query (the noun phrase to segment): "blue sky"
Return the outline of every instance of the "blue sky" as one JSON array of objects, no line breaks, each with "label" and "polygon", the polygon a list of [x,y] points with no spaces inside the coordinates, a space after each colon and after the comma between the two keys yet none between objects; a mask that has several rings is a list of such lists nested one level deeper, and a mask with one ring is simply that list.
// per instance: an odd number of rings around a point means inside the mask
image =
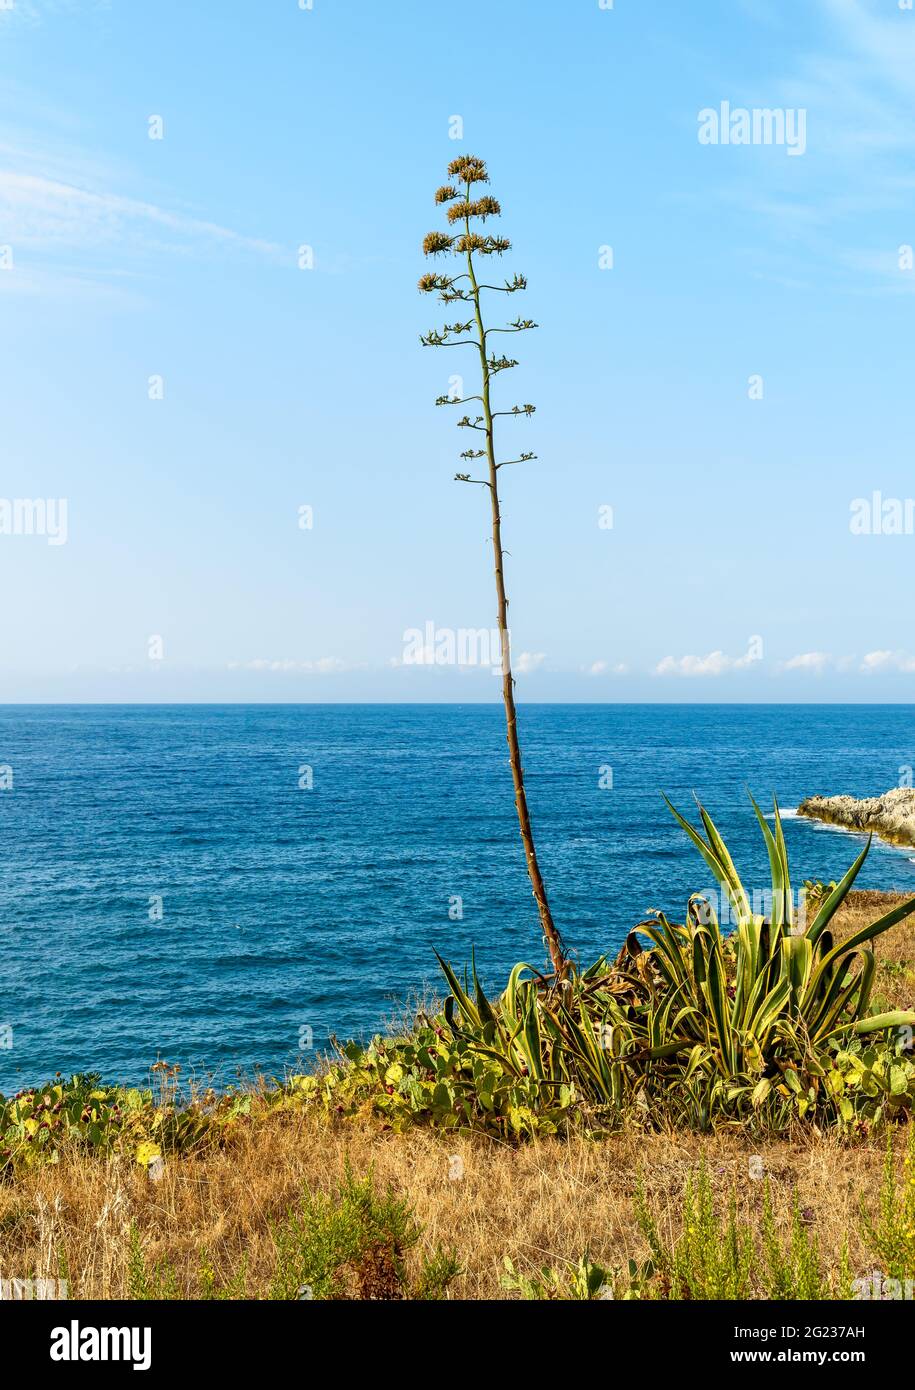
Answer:
[{"label": "blue sky", "polygon": [[[465,440],[448,411],[434,409],[460,354],[420,349],[418,336],[440,320],[439,306],[416,293],[422,235],[442,222],[431,198],[451,158],[468,151],[486,157],[514,251],[498,269],[528,275],[529,292],[508,302],[542,327],[517,342],[520,367],[500,378],[501,403],[535,402],[534,421],[505,422],[504,446],[536,450],[538,460],[501,475],[519,698],[526,700],[909,700],[915,679],[911,533],[856,534],[849,521],[857,498],[903,510],[914,494],[912,408],[913,272],[899,249],[915,242],[915,14],[895,0],[620,0],[606,10],[595,0],[468,0],[463,6],[376,0],[213,0],[191,6],[181,0],[18,0],[0,13],[0,397],[1,501],[66,498],[66,538],[0,533],[0,700],[494,700],[499,686],[486,667],[404,665],[404,632],[491,628],[495,617],[484,493],[451,481]],[[806,147],[700,144],[698,112],[733,108],[806,111]],[[314,269],[299,268],[300,246],[313,247]],[[151,377],[162,377],[163,399],[149,399]]]}]

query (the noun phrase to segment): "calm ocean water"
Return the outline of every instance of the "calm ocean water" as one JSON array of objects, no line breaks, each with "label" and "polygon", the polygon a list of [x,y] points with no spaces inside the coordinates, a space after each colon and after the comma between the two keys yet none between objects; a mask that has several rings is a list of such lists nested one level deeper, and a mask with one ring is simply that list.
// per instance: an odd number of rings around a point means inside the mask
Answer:
[{"label": "calm ocean water", "polygon": [[[403,999],[438,979],[433,950],[462,964],[474,945],[483,980],[496,988],[518,958],[541,964],[543,953],[515,820],[501,706],[0,706],[0,762],[13,768],[13,788],[0,793],[0,1037],[12,1047],[0,1046],[0,1090],[8,1092],[61,1071],[98,1070],[111,1080],[142,1081],[158,1056],[231,1082],[239,1068],[277,1074],[295,1062],[311,1028],[314,1048],[326,1047],[328,1034],[367,1035]],[[680,914],[689,892],[710,888],[709,875],[660,799],[661,788],[686,812],[695,789],[723,829],[749,887],[765,887],[768,863],[744,788],[791,808],[810,792],[874,794],[898,783],[900,766],[915,764],[915,727],[910,706],[524,706],[520,725],[534,826],[555,918],[584,961],[617,948],[628,928],[655,906]],[[858,850],[858,837],[789,819],[785,833],[796,877],[838,878]],[[915,865],[906,852],[875,844],[859,884],[915,892]],[[312,789],[299,787],[301,767],[313,769]],[[598,784],[611,766],[613,790]]]}]

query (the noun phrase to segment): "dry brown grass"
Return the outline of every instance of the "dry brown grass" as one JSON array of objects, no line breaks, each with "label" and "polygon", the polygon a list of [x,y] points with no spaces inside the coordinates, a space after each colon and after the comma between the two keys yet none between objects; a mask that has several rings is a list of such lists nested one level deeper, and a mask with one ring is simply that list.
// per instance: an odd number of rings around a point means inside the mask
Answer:
[{"label": "dry brown grass", "polygon": [[[795,1187],[802,1207],[810,1209],[827,1266],[837,1268],[843,1239],[848,1235],[853,1269],[868,1268],[858,1228],[861,1198],[872,1201],[879,1182],[884,1149],[881,1141],[844,1148],[832,1141],[748,1143],[742,1136],[652,1135],[632,1131],[595,1143],[579,1138],[530,1143],[515,1149],[481,1140],[447,1138],[421,1129],[399,1136],[348,1121],[330,1128],[309,1117],[279,1115],[249,1131],[231,1151],[200,1159],[172,1160],[159,1183],[151,1183],[134,1163],[85,1160],[31,1170],[0,1195],[0,1268],[16,1276],[58,1275],[58,1252],[63,1251],[74,1297],[125,1297],[130,1225],[135,1222],[150,1261],[166,1257],[175,1265],[184,1294],[194,1296],[200,1252],[207,1251],[221,1279],[228,1279],[247,1258],[249,1295],[265,1294],[275,1265],[270,1223],[292,1206],[303,1189],[330,1191],[341,1181],[347,1160],[357,1175],[372,1170],[377,1182],[409,1197],[424,1228],[423,1248],[430,1253],[437,1243],[456,1248],[464,1271],[454,1296],[471,1299],[505,1296],[499,1284],[505,1254],[523,1271],[575,1259],[588,1248],[596,1262],[612,1267],[647,1253],[634,1216],[633,1193],[639,1172],[663,1225],[676,1224],[685,1178],[704,1158],[717,1191],[737,1191],[740,1213],[755,1221],[762,1213],[762,1184],[749,1176],[749,1156],[761,1155],[777,1209],[787,1215]],[[453,1155],[463,1159],[463,1178],[449,1177]]]},{"label": "dry brown grass", "polygon": [[[660,1135],[631,1130],[596,1142],[580,1138],[533,1142],[514,1148],[481,1139],[447,1137],[423,1129],[396,1136],[369,1122],[345,1121],[332,1126],[307,1115],[278,1111],[243,1131],[230,1150],[199,1158],[170,1159],[162,1180],[155,1184],[131,1161],[76,1158],[22,1173],[0,1188],[0,1274],[9,1277],[57,1276],[62,1253],[74,1297],[125,1297],[130,1227],[135,1223],[149,1260],[169,1258],[185,1295],[194,1295],[200,1253],[206,1250],[221,1279],[229,1278],[246,1258],[249,1296],[265,1295],[275,1263],[270,1223],[286,1214],[304,1189],[329,1191],[339,1185],[347,1159],[357,1176],[373,1170],[376,1182],[409,1197],[424,1228],[423,1247],[429,1253],[437,1244],[456,1248],[464,1271],[453,1296],[472,1299],[506,1296],[499,1283],[506,1254],[522,1272],[575,1259],[587,1249],[598,1263],[612,1267],[647,1254],[634,1214],[633,1193],[640,1172],[662,1224],[676,1223],[685,1177],[703,1158],[718,1192],[736,1191],[740,1212],[755,1220],[761,1215],[762,1184],[749,1176],[749,1156],[761,1155],[778,1211],[787,1216],[793,1189],[810,1214],[827,1267],[835,1268],[846,1236],[855,1274],[869,1268],[858,1221],[862,1199],[872,1206],[880,1180],[885,1145],[879,1137],[844,1146],[831,1137],[786,1138],[761,1144],[740,1133]],[[882,961],[877,987],[891,1005],[911,1004],[915,991],[915,927],[906,922],[877,944]],[[859,893],[842,916],[841,932],[848,933],[888,906],[886,896]],[[463,1159],[463,1178],[449,1177],[453,1155]]]}]

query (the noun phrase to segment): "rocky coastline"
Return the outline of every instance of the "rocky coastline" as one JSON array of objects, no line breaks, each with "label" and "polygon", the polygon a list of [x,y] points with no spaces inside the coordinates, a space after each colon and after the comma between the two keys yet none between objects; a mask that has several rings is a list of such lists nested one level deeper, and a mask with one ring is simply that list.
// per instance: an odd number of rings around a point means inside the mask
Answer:
[{"label": "rocky coastline", "polygon": [[798,808],[798,814],[863,833],[871,832],[890,843],[902,846],[915,846],[915,788],[895,788],[879,796],[857,799],[847,795],[825,796],[814,795],[803,800]]}]

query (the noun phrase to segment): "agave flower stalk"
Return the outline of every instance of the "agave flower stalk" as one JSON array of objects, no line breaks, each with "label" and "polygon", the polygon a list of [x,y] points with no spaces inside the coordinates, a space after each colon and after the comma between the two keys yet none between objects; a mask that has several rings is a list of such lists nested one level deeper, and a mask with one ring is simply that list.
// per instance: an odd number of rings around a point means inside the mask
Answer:
[{"label": "agave flower stalk", "polygon": [[479,191],[489,180],[484,161],[468,154],[452,161],[447,170],[450,182],[437,190],[435,202],[448,205],[447,220],[455,232],[429,232],[422,246],[427,256],[452,255],[462,258],[467,270],[457,275],[426,273],[418,283],[424,293],[437,292],[442,304],[467,304],[468,317],[421,337],[424,347],[475,346],[480,362],[481,393],[457,398],[440,396],[435,404],[463,406],[478,401],[482,413],[466,414],[457,422],[458,427],[482,433],[481,448],[468,448],[460,457],[469,461],[482,460],[483,477],[472,477],[469,472],[457,472],[455,480],[489,489],[498,625],[507,738],[517,814],[533,896],[536,902],[545,943],[557,978],[565,979],[570,964],[558,929],[554,923],[535,846],[525,787],[518,732],[511,659],[498,474],[504,467],[522,463],[537,457],[531,452],[520,452],[517,457],[497,461],[494,434],[494,419],[501,415],[530,418],[534,412],[533,404],[513,405],[510,410],[494,411],[491,396],[492,378],[516,366],[517,360],[496,352],[488,340],[495,333],[521,333],[537,327],[533,321],[520,318],[504,327],[485,327],[480,292],[486,290],[511,295],[526,288],[526,279],[519,274],[499,285],[479,283],[474,257],[500,256],[511,248],[509,240],[474,229],[502,212],[496,199]]}]

